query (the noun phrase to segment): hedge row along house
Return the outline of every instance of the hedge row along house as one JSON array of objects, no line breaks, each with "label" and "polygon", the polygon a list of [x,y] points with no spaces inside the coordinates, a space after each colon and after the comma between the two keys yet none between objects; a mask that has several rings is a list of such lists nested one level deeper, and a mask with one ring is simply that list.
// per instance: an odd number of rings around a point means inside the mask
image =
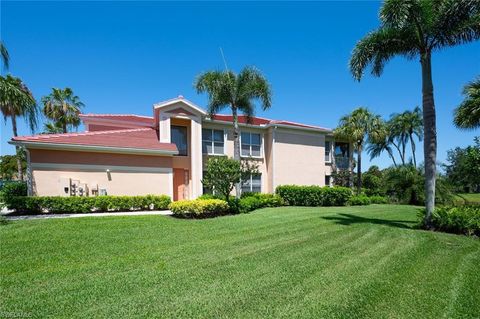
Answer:
[{"label": "hedge row along house", "polygon": [[[29,195],[44,196],[78,196],[168,194],[175,200],[195,198],[206,192],[201,183],[205,163],[210,156],[233,156],[233,124],[231,115],[216,115],[212,118],[201,108],[181,96],[153,105],[153,117],[118,114],[81,114],[86,132],[76,133],[32,135],[13,138],[11,144],[23,146],[27,151]],[[350,169],[351,157],[351,144],[333,141],[332,129],[284,121],[253,117],[249,123],[245,116],[239,116],[241,131],[241,155],[258,162],[259,172],[243,183],[242,191],[272,193],[278,185],[292,184],[303,185],[332,185],[331,173],[336,169]]]}]

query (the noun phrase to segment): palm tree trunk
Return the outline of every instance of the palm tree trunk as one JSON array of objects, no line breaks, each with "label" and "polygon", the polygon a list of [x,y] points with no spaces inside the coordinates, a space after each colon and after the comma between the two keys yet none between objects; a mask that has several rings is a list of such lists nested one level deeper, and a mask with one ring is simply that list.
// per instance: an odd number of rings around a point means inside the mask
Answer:
[{"label": "palm tree trunk", "polygon": [[412,134],[409,134],[409,137],[411,145],[413,161],[415,167],[417,167],[416,157],[415,153],[416,149]]},{"label": "palm tree trunk", "polygon": [[397,164],[394,156],[392,152],[390,151],[392,150],[387,150],[388,153],[393,162],[394,166],[397,167]]},{"label": "palm tree trunk", "polygon": [[[17,172],[17,176],[20,181],[23,181],[23,173],[21,160],[20,153],[20,147],[18,146],[16,146],[16,152]],[[16,137],[18,136],[17,126],[16,119],[15,115],[12,115],[11,118],[12,124],[13,136]]]},{"label": "palm tree trunk", "polygon": [[358,194],[360,194],[362,186],[361,174],[361,162],[362,146],[360,143],[357,147],[357,190]]},{"label": "palm tree trunk", "polygon": [[67,133],[67,127],[66,123],[62,123],[62,127],[63,133]]},{"label": "palm tree trunk", "polygon": [[392,142],[392,144],[397,150],[400,156],[400,158],[403,166],[404,164],[405,166],[405,161],[404,156],[403,156],[399,146],[396,143]]},{"label": "palm tree trunk", "polygon": [[[238,117],[237,110],[236,106],[232,104],[232,112],[234,128],[234,160],[241,161],[240,144],[240,132],[238,122]],[[236,194],[236,198],[239,199],[241,195],[241,182],[240,182],[235,185]]]},{"label": "palm tree trunk", "polygon": [[421,55],[422,79],[422,105],[423,109],[424,135],[424,152],[425,170],[426,214],[424,222],[427,227],[431,227],[431,217],[434,210],[435,202],[436,163],[437,140],[436,131],[436,114],[434,101],[431,62],[431,57],[430,52],[426,52]]}]

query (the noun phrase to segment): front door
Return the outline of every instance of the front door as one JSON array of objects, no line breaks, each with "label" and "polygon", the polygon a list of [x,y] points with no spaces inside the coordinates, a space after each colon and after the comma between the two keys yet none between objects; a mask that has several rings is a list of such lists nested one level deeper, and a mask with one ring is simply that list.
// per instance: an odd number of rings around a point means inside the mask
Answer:
[{"label": "front door", "polygon": [[186,199],[188,198],[188,184],[189,174],[188,170],[175,168],[173,171],[173,185],[174,189],[173,200],[176,201]]}]

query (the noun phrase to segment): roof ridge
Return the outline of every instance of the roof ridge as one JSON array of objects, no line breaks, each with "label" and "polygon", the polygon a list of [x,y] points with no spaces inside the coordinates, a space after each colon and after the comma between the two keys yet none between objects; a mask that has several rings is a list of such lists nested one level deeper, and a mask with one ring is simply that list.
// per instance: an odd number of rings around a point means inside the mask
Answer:
[{"label": "roof ridge", "polygon": [[113,133],[120,133],[140,131],[152,130],[152,128],[135,128],[131,129],[112,130],[98,131],[92,131],[69,133],[47,134],[41,134],[21,136],[14,137],[13,140],[20,139],[33,138],[37,139],[44,138],[51,139],[49,138],[64,137],[86,136],[99,135]]}]

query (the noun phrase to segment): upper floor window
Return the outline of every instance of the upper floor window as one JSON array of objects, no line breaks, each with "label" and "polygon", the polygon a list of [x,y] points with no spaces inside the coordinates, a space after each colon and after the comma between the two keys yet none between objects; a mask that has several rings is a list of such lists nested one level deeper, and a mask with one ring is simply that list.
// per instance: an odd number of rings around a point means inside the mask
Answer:
[{"label": "upper floor window", "polygon": [[212,155],[224,155],[224,130],[206,129],[202,129],[202,153]]},{"label": "upper floor window", "polygon": [[329,141],[325,141],[325,162],[331,162],[331,142]]},{"label": "upper floor window", "polygon": [[261,155],[261,137],[259,133],[242,132],[241,135],[241,155],[244,156],[260,157]]},{"label": "upper floor window", "polygon": [[188,135],[187,131],[187,127],[181,126],[173,126],[172,124],[171,129],[171,142],[177,146],[178,151],[178,155],[185,156],[189,155],[188,154],[188,148],[187,135]]}]

